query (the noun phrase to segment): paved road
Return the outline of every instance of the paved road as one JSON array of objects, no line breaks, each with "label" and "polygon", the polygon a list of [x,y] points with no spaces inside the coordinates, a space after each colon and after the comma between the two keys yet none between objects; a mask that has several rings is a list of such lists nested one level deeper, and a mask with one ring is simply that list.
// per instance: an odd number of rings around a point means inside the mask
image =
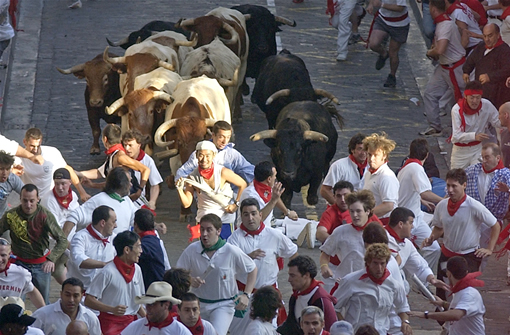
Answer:
[{"label": "paved road", "polygon": [[[54,67],[69,67],[88,60],[104,50],[106,45],[105,36],[117,40],[149,21],[157,19],[175,21],[182,17],[189,18],[199,16],[218,6],[230,7],[239,3],[227,1],[167,1],[83,0],[83,9],[67,10],[70,0],[22,0],[21,5],[20,29],[13,50],[13,62],[10,67],[2,121],[2,132],[20,141],[26,128],[33,125],[42,129],[46,136],[45,143],[59,148],[70,165],[80,170],[96,167],[103,162],[104,156],[89,156],[91,140],[83,99],[84,81],[58,73]],[[409,100],[415,97],[420,99],[426,79],[431,70],[430,64],[423,56],[425,47],[417,26],[413,20],[408,44],[402,49],[396,89],[387,89],[382,86],[389,70],[376,71],[374,67],[377,56],[362,44],[352,45],[347,62],[335,62],[336,31],[329,27],[323,0],[306,0],[301,4],[294,4],[289,0],[270,1],[270,9],[279,14],[296,20],[297,28],[285,27],[280,35],[283,47],[303,58],[308,67],[314,86],[331,92],[340,99],[339,109],[345,120],[345,127],[339,134],[336,159],[347,155],[347,143],[350,137],[360,131],[367,133],[385,131],[398,143],[390,158],[390,165],[396,169],[407,153],[409,144],[426,125],[421,108]],[[487,334],[507,334],[510,309],[507,298],[510,291],[505,285],[505,264],[491,259],[484,278],[487,284],[482,290],[488,312],[486,316]],[[187,245],[188,234],[185,225],[178,222],[179,204],[176,193],[165,188],[158,202],[157,219],[167,223],[170,232],[164,237],[171,263],[175,264],[180,253]],[[266,128],[267,123],[258,108],[250,103],[248,97],[243,108],[243,123],[235,126],[236,147],[253,163],[269,159],[269,149],[262,143],[250,143],[249,135]],[[325,208],[324,200],[314,207],[306,206],[298,193],[294,195],[293,207],[302,217],[317,218]],[[412,320],[417,334],[438,333],[439,328],[433,321]],[[422,298],[411,292],[409,299],[413,309],[424,310],[429,308]],[[444,177],[446,170],[446,163],[439,153],[436,140],[430,142]],[[287,301],[291,291],[283,271],[279,277],[282,291]],[[310,255],[318,261],[320,251],[300,248],[300,253]],[[366,37],[370,21],[366,18],[361,27],[362,35]],[[51,298],[58,296],[58,286],[54,283]],[[251,4],[268,5],[264,0],[251,0]],[[166,164],[161,168],[165,176],[168,171]],[[113,48],[112,51],[120,54],[122,50]]]}]

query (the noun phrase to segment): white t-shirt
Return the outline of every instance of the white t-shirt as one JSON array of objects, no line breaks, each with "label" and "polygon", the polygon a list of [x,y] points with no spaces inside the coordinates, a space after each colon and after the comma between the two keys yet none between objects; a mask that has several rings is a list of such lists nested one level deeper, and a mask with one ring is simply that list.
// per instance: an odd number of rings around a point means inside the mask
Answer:
[{"label": "white t-shirt", "polygon": [[[363,188],[364,178],[361,178],[356,164],[348,157],[344,157],[336,161],[331,165],[327,174],[323,182],[323,186],[324,185],[332,187],[339,181],[343,180],[348,181],[352,183],[355,191]],[[364,176],[365,176],[368,170],[368,163],[366,169],[365,167]]]},{"label": "white t-shirt", "polygon": [[468,287],[458,292],[453,294],[453,298],[450,305],[450,309],[457,309],[466,311],[466,315],[458,321],[453,321],[447,322],[449,331],[449,335],[485,335],[485,329],[483,317],[485,313],[485,307],[479,291],[472,287]]},{"label": "white t-shirt", "polygon": [[410,21],[409,15],[404,19],[400,21],[394,22],[388,21],[384,19],[384,17],[389,18],[397,18],[402,16],[408,13],[407,0],[383,0],[382,2],[386,4],[404,6],[404,10],[400,12],[394,11],[389,10],[381,7],[379,10],[381,19],[389,26],[396,27],[403,27],[409,25]]},{"label": "white t-shirt", "polygon": [[397,178],[398,178],[400,184],[399,191],[399,196],[398,198],[399,202],[398,206],[410,209],[415,214],[415,225],[420,224],[422,221],[423,213],[421,209],[421,198],[420,194],[426,191],[431,191],[432,187],[429,179],[425,172],[424,168],[419,164],[414,162],[407,165],[399,171]]},{"label": "white t-shirt", "polygon": [[[255,250],[260,249],[265,252],[265,256],[261,259],[255,259],[254,261],[257,267],[257,279],[254,287],[257,289],[263,286],[270,285],[277,283],[279,269],[277,262],[277,257],[288,258],[292,256],[298,251],[298,247],[287,237],[280,231],[272,228],[267,225],[259,234],[254,236],[248,235],[245,231],[240,228],[234,231],[228,239],[228,243],[232,244],[238,247],[247,254],[251,253]],[[236,278],[241,282],[246,284],[247,278],[247,273],[239,273]]]},{"label": "white t-shirt", "polygon": [[[13,156],[15,156],[19,146],[18,142],[9,139],[2,135],[0,135],[0,149]],[[7,0],[1,0],[3,1],[10,2]]]},{"label": "white t-shirt", "polygon": [[453,252],[461,254],[466,254],[472,252],[479,247],[479,243],[481,235],[481,226],[483,224],[490,228],[498,221],[489,210],[482,204],[468,195],[465,200],[461,205],[453,217],[447,212],[448,199],[444,199],[437,204],[431,225],[444,229],[443,243],[446,248]]},{"label": "white t-shirt", "polygon": [[14,30],[9,21],[9,13],[8,13],[10,2],[9,0],[0,0],[0,41],[8,40],[12,38],[15,34]]},{"label": "white t-shirt", "polygon": [[192,277],[199,277],[206,282],[198,288],[191,288],[191,292],[195,293],[200,298],[210,300],[228,299],[234,297],[238,292],[236,278],[242,273],[251,273],[256,267],[255,262],[240,249],[233,245],[228,243],[216,251],[210,259],[205,252],[201,253],[203,250],[200,240],[189,245],[182,253],[177,262],[176,267],[189,270]]},{"label": "white t-shirt", "polygon": [[101,271],[99,271],[92,281],[90,286],[86,293],[97,298],[100,301],[108,305],[113,306],[123,305],[128,306],[124,315],[136,315],[141,305],[134,303],[134,297],[138,296],[142,296],[145,292],[142,274],[140,267],[135,262],[135,273],[133,278],[130,283],[127,283],[118,270],[113,262],[109,262]]},{"label": "white t-shirt", "polygon": [[[109,237],[110,242],[104,245],[103,242],[91,236],[88,230],[84,229],[75,234],[70,245],[70,257],[67,263],[68,270],[67,275],[68,278],[75,277],[81,280],[84,284],[85,290],[89,287],[96,274],[103,269],[89,269],[79,268],[82,262],[88,259],[92,259],[98,261],[109,262],[115,257],[116,253],[112,242],[113,238]],[[95,232],[102,238],[104,237],[96,230]]]},{"label": "white t-shirt", "polygon": [[[61,307],[61,299],[52,304],[40,308],[34,312],[32,316],[36,318],[36,320],[32,326],[41,329],[45,334],[58,335],[65,335],[65,331],[68,324],[72,321],[68,315],[64,313]],[[86,307],[80,304],[77,313],[76,319],[85,322],[88,328],[89,334],[101,334],[100,324],[98,319],[94,312]]]},{"label": "white t-shirt", "polygon": [[149,330],[147,318],[143,318],[130,323],[121,333],[121,335],[193,335],[190,331],[186,326],[175,319],[169,326],[160,329],[153,327]]},{"label": "white t-shirt", "polygon": [[21,158],[22,165],[24,166],[24,174],[20,177],[25,184],[32,184],[36,185],[39,191],[39,197],[44,198],[54,188],[53,173],[60,168],[65,168],[67,164],[60,151],[56,148],[49,146],[41,146],[41,155],[44,159],[43,165],[36,164],[26,158]]},{"label": "white t-shirt", "polygon": [[469,115],[464,113],[465,125],[464,131],[461,130],[461,117],[459,111],[460,108],[458,104],[455,104],[451,111],[452,119],[452,134],[451,143],[467,143],[475,141],[476,133],[484,133],[489,125],[490,124],[494,127],[501,127],[498,110],[494,106],[489,100],[482,98],[481,102],[482,106],[479,113],[473,115]]},{"label": "white t-shirt", "polygon": [[[477,34],[482,35],[482,32],[470,8],[464,3],[460,3],[460,6],[462,6],[462,9],[455,9],[450,15],[450,16],[454,22],[458,20],[465,23],[469,31]],[[472,47],[475,46],[482,41],[482,39],[471,37],[469,37],[468,47]]]},{"label": "white t-shirt", "polygon": [[[146,153],[140,161],[140,163],[141,163],[150,169],[149,180],[151,186],[154,186],[158,185],[163,182],[163,180],[161,176],[153,159],[148,155]],[[134,171],[134,174],[139,184],[141,180],[141,173],[138,171]],[[140,199],[134,202],[137,204],[141,207],[143,204]],[[142,195],[145,196],[147,192],[146,191],[146,186],[142,191]]]},{"label": "white t-shirt", "polygon": [[[255,189],[255,188],[252,182],[243,192],[241,195],[239,202],[242,203],[242,201],[248,198],[253,198],[257,200],[259,204],[259,206],[261,210],[267,205],[260,196]],[[273,210],[271,210],[271,211],[264,221],[263,221],[266,226],[269,227],[271,226],[271,221],[273,217]],[[236,227],[240,227],[241,223],[242,223],[240,207],[237,212],[237,218]]]},{"label": "white t-shirt", "polygon": [[9,269],[5,272],[0,273],[0,296],[3,297],[20,297],[34,290],[34,286],[32,283],[32,277],[30,272],[26,269],[21,266],[14,264],[10,264]]},{"label": "white t-shirt", "polygon": [[[495,9],[487,10],[487,15],[490,16],[501,16],[503,12],[504,11],[500,8],[501,9]],[[488,0],[488,6],[496,5],[498,4],[498,0]]]},{"label": "white t-shirt", "polygon": [[397,207],[399,198],[399,181],[394,173],[385,162],[373,175],[369,170],[365,177],[364,189],[368,189],[373,193],[377,206],[384,202],[392,202],[394,205],[392,210],[385,214],[379,217],[379,219],[389,217],[393,209]]},{"label": "white t-shirt", "polygon": [[31,326],[29,326],[25,335],[44,335],[44,332],[41,330],[37,328],[35,328]]},{"label": "white t-shirt", "polygon": [[[72,211],[76,209],[80,206],[78,202],[78,197],[76,193],[72,190],[72,200],[67,209],[61,206],[60,205],[52,191],[50,191],[45,197],[41,199],[41,205],[50,211],[54,216],[57,222],[62,229],[67,219],[67,217],[70,211]],[[68,240],[71,241],[73,236],[76,232],[76,226],[74,226],[68,237]]]},{"label": "white t-shirt", "polygon": [[278,334],[272,323],[263,321],[258,318],[254,319],[256,320],[251,320],[251,321],[245,331],[244,335],[278,335]]},{"label": "white t-shirt", "polygon": [[446,65],[455,63],[462,59],[465,55],[465,49],[461,43],[461,36],[457,26],[452,19],[451,20],[443,21],[436,24],[435,35],[435,40],[437,41],[445,39],[449,41],[448,45],[444,53],[439,56],[439,64]]}]

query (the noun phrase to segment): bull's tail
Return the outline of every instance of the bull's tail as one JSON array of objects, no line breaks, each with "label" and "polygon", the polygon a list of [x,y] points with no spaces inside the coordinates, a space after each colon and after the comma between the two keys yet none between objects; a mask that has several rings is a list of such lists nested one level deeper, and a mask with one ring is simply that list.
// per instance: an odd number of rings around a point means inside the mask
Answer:
[{"label": "bull's tail", "polygon": [[340,114],[335,105],[331,100],[327,100],[324,102],[322,102],[322,104],[326,109],[329,113],[331,117],[335,119],[340,129],[343,129],[344,123],[344,119],[342,115]]}]

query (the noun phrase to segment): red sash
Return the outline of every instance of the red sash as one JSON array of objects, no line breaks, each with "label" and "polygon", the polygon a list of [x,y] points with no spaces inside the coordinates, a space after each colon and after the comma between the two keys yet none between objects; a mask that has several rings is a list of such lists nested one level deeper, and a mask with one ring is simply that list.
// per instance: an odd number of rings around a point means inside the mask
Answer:
[{"label": "red sash", "polygon": [[462,99],[462,94],[460,90],[460,88],[456,79],[454,70],[458,67],[465,63],[466,59],[467,58],[463,57],[458,61],[451,66],[445,65],[441,65],[442,68],[448,70],[450,79],[451,80],[454,87],[455,99],[457,101],[461,99]]},{"label": "red sash", "polygon": [[38,258],[32,259],[27,259],[16,256],[16,260],[20,261],[24,263],[31,264],[41,264],[47,261],[47,257],[51,252],[52,251],[48,251],[44,256]]},{"label": "red sash", "polygon": [[408,13],[406,13],[398,17],[386,17],[379,13],[379,16],[386,21],[391,22],[399,22],[404,20],[408,17]]},{"label": "red sash", "polygon": [[98,317],[103,335],[119,335],[129,324],[137,319],[137,315],[128,315],[118,316],[104,312],[100,312]]},{"label": "red sash", "polygon": [[453,286],[451,290],[451,294],[453,294],[458,292],[468,287],[483,287],[485,283],[481,280],[475,278],[481,276],[483,272],[474,272],[472,273],[468,273],[465,277],[460,280]]},{"label": "red sash", "polygon": [[501,19],[502,21],[506,19],[506,17],[510,15],[510,7],[507,7],[503,12],[501,16]]},{"label": "red sash", "polygon": [[441,249],[442,253],[447,257],[450,258],[456,256],[462,256],[462,254],[456,253],[448,249],[443,245],[442,244]]}]

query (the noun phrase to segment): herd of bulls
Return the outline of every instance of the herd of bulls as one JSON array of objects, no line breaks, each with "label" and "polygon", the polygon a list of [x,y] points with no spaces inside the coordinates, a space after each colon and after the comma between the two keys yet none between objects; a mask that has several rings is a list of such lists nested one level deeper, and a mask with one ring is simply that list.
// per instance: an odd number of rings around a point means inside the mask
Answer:
[{"label": "herd of bulls", "polygon": [[[221,7],[212,10],[203,16],[192,19],[182,19],[177,22],[153,21],[118,42],[107,40],[110,46],[125,48],[124,56],[119,56],[109,52],[109,47],[90,61],[65,69],[57,69],[64,74],[73,74],[79,78],[86,78],[85,101],[94,141],[89,154],[99,154],[100,118],[109,123],[121,123],[122,130],[137,129],[147,138],[146,152],[153,153],[153,143],[165,149],[157,153],[158,158],[172,157],[171,162],[172,171],[188,159],[198,142],[209,137],[209,129],[218,119],[229,122],[241,120],[242,95],[250,94],[244,77],[256,78],[251,100],[266,114],[269,129],[250,136],[252,141],[263,139],[265,144],[271,148],[271,155],[278,172],[278,178],[287,189],[281,198],[289,207],[293,191],[298,192],[302,186],[310,184],[307,200],[312,205],[318,203],[317,191],[335,153],[338,135],[332,121],[334,116],[341,127],[342,119],[331,102],[339,103],[332,94],[312,87],[310,77],[303,60],[285,50],[277,55],[276,36],[280,25],[296,26],[295,22],[272,14],[264,6],[242,5],[230,9]],[[326,103],[318,102],[323,98],[328,99]]]}]

